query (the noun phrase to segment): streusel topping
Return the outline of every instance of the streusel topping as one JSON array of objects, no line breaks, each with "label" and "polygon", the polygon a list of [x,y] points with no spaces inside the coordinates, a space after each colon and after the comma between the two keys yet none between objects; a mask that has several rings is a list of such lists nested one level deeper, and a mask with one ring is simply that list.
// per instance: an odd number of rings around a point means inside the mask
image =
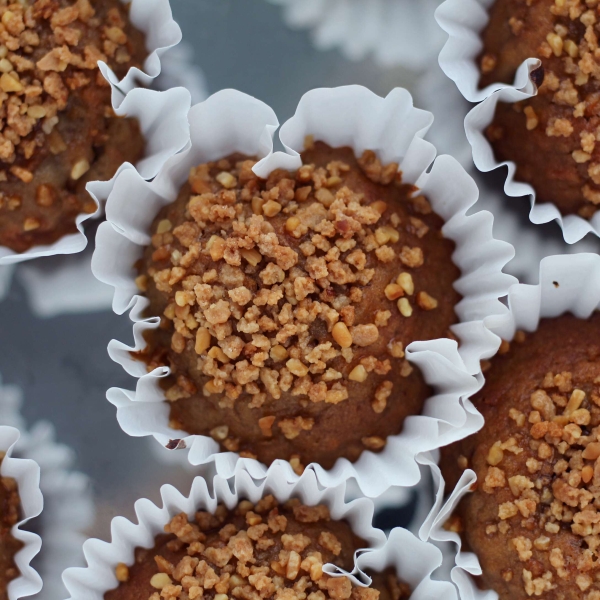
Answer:
[{"label": "streusel topping", "polygon": [[[329,562],[350,567],[355,549],[353,543],[362,542],[351,535],[347,523],[331,522],[328,508],[324,505],[306,506],[293,499],[280,506],[273,496],[267,496],[254,505],[244,500],[231,512],[220,504],[215,514],[199,511],[191,521],[184,513],[175,516],[164,528],[172,539],[158,546],[154,558],[155,565],[148,583],[156,590],[147,600],[194,600],[205,599],[226,600],[231,597],[246,600],[328,600],[378,600],[380,592],[376,589],[357,586],[347,577],[332,577],[323,572],[323,565]],[[124,583],[130,581],[130,569],[121,563],[116,570],[117,578]],[[406,587],[394,578],[398,599]],[[168,559],[174,554],[181,557],[175,563]]]}]

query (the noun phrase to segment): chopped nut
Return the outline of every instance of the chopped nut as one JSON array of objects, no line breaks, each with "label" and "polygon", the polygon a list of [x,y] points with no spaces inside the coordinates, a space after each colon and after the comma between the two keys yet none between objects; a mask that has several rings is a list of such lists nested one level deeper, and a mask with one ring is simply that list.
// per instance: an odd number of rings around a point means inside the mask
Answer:
[{"label": "chopped nut", "polygon": [[161,590],[172,583],[171,577],[165,573],[157,573],[152,576],[150,581],[150,585],[155,588]]},{"label": "chopped nut", "polygon": [[412,295],[414,292],[414,284],[413,279],[410,273],[404,272],[399,275],[397,279],[397,283],[404,291],[408,295]]},{"label": "chopped nut", "polygon": [[412,316],[413,310],[407,298],[402,298],[397,302],[398,309],[403,316],[408,318]]},{"label": "chopped nut", "polygon": [[129,569],[127,565],[123,563],[118,563],[115,569],[115,573],[116,577],[119,582],[124,582],[128,581],[129,577]]},{"label": "chopped nut", "polygon": [[86,159],[82,159],[73,165],[71,172],[71,177],[73,180],[77,180],[81,178],[84,174],[88,172],[90,168],[90,162]]},{"label": "chopped nut", "polygon": [[427,293],[422,291],[417,294],[417,302],[420,308],[424,310],[432,310],[438,307],[438,301]]},{"label": "chopped nut", "polygon": [[362,383],[367,380],[368,374],[364,366],[362,365],[357,365],[350,373],[348,377],[350,380]]},{"label": "chopped nut", "polygon": [[334,325],[332,331],[332,335],[335,341],[343,348],[349,348],[352,346],[353,340],[352,336],[347,326],[343,322],[339,322]]}]

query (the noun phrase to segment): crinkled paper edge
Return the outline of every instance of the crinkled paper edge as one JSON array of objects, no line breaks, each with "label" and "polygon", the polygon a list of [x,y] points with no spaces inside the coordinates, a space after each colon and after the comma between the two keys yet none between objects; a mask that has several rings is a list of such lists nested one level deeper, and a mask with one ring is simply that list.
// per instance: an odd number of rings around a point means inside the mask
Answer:
[{"label": "crinkled paper edge", "polygon": [[243,498],[255,502],[268,494],[272,494],[282,503],[295,496],[308,505],[326,504],[329,508],[332,520],[347,520],[356,535],[367,541],[367,548],[356,551],[354,569],[350,572],[345,572],[332,565],[326,565],[324,570],[332,576],[348,575],[356,585],[367,585],[370,580],[364,573],[365,569],[382,570],[389,566],[395,567],[399,576],[414,588],[411,600],[456,599],[456,592],[452,583],[431,580],[431,575],[442,563],[442,554],[437,548],[401,528],[393,529],[388,540],[382,531],[372,527],[373,503],[365,498],[345,502],[345,484],[323,488],[312,470],[307,471],[295,482],[288,482],[282,465],[273,465],[261,480],[256,480],[246,471],[242,470],[229,480],[218,475],[195,478],[187,497],[168,484],[160,489],[162,508],[144,498],[135,502],[136,524],[118,516],[111,522],[111,543],[90,539],[83,545],[88,568],[72,568],[64,571],[63,578],[72,600],[102,600],[105,592],[118,586],[114,568],[118,563],[133,564],[135,547],[151,548],[154,544],[155,536],[164,532],[164,527],[174,515],[184,512],[191,518],[198,510],[214,511],[220,502],[232,510]]},{"label": "crinkled paper edge", "polygon": [[[518,284],[511,287],[508,298],[510,312],[500,316],[495,315],[485,319],[485,325],[497,339],[512,339],[516,330],[535,331],[541,318],[553,318],[565,313],[571,313],[584,320],[600,307],[600,255],[583,253],[575,255],[558,255],[545,258],[541,261],[539,271],[539,285]],[[448,498],[444,503],[445,483],[438,467],[432,461],[431,466],[437,490],[435,505],[420,531],[420,538],[453,543],[456,547],[456,565],[452,571],[452,579],[459,589],[461,599],[496,600],[498,596],[494,591],[480,591],[471,577],[481,575],[481,567],[474,553],[462,551],[460,535],[444,530],[444,524],[462,498],[469,493],[471,487],[476,481],[476,474],[471,470],[466,470]]]},{"label": "crinkled paper edge", "polygon": [[0,380],[0,424],[18,429],[20,436],[13,449],[13,454],[20,459],[32,460],[39,466],[40,474],[39,486],[44,498],[44,510],[35,523],[43,538],[43,549],[36,561],[45,587],[35,598],[46,599],[55,599],[64,595],[65,591],[60,575],[67,566],[83,562],[81,547],[86,538],[83,532],[93,523],[94,509],[91,486],[88,476],[73,470],[74,452],[65,445],[56,443],[54,427],[48,421],[39,421],[28,429],[21,414],[22,392],[16,385],[2,385]]},{"label": "crinkled paper edge", "polygon": [[6,453],[0,468],[0,475],[16,479],[20,499],[22,519],[11,530],[13,537],[22,542],[24,547],[13,557],[21,575],[9,582],[7,590],[9,600],[15,600],[35,594],[42,589],[42,579],[30,563],[40,550],[42,542],[38,535],[21,529],[24,524],[41,514],[44,506],[44,502],[40,488],[40,468],[37,463],[30,459],[16,458],[12,456],[20,437],[19,430],[13,427],[1,425],[0,430],[0,450]]},{"label": "crinkled paper edge", "polygon": [[[174,200],[192,165],[237,152],[264,157],[255,167],[255,172],[265,178],[274,168],[298,169],[305,136],[309,133],[333,146],[351,146],[359,156],[367,148],[376,150],[383,162],[399,161],[405,182],[414,182],[430,200],[436,212],[445,220],[444,234],[458,244],[453,257],[463,274],[454,286],[464,299],[455,307],[461,323],[453,327],[462,347],[448,339],[412,343],[407,349],[407,358],[420,369],[436,394],[426,402],[422,415],[407,417],[401,434],[389,437],[385,450],[378,454],[366,450],[355,464],[340,458],[329,472],[315,464],[311,465],[326,486],[354,477],[363,492],[376,497],[392,485],[413,486],[419,481],[419,455],[471,434],[482,426],[481,417],[466,398],[481,386],[480,359],[496,350],[480,319],[489,314],[503,314],[507,309],[499,300],[515,280],[501,270],[515,253],[511,245],[492,239],[492,214],[483,211],[466,216],[479,195],[475,183],[451,156],[435,158],[435,147],[422,139],[432,121],[432,114],[414,108],[409,92],[395,88],[384,100],[361,86],[313,90],[302,98],[295,116],[282,127],[279,135],[286,152],[273,152],[272,137],[279,124],[273,111],[262,102],[230,89],[216,94],[190,111],[191,142],[186,151],[170,159],[153,182],[146,182],[132,169],[125,171],[117,181],[106,207],[107,220],[98,230],[96,251],[92,260],[92,269],[97,278],[115,288],[113,308],[119,315],[129,310],[134,332],[133,347],[113,340],[109,345],[109,355],[138,380],[135,392],[116,388],[109,389],[107,397],[117,408],[117,418],[124,431],[133,436],[153,435],[163,445],[172,448],[190,447],[189,461],[198,465],[215,460],[220,474],[231,477],[238,463],[257,477],[264,477],[265,467],[252,459],[241,459],[235,453],[220,453],[213,439],[168,428],[169,408],[158,382],[169,373],[164,367],[147,374],[144,363],[134,360],[130,353],[144,348],[143,331],[158,326],[158,318],[143,319],[148,300],[137,295],[133,265],[149,241],[148,228],[160,208]],[[287,464],[288,480],[298,479]]]},{"label": "crinkled paper edge", "polygon": [[530,221],[535,224],[541,224],[556,220],[561,228],[565,242],[571,244],[576,243],[590,233],[600,237],[600,212],[588,220],[576,215],[563,215],[553,203],[536,203],[536,192],[531,185],[515,180],[516,166],[512,161],[497,162],[493,150],[484,133],[488,125],[492,122],[498,102],[518,102],[536,96],[537,88],[529,74],[540,66],[540,59],[530,58],[523,62],[516,72],[513,84],[493,83],[483,89],[478,88],[480,73],[475,61],[482,48],[480,33],[488,21],[487,9],[494,0],[446,0],[436,11],[436,18],[441,28],[450,36],[439,56],[440,66],[447,76],[455,82],[460,91],[467,100],[477,104],[468,113],[464,122],[467,138],[472,148],[473,161],[480,171],[487,172],[506,166],[507,175],[504,187],[505,193],[511,197],[529,196],[531,209],[529,215]]}]

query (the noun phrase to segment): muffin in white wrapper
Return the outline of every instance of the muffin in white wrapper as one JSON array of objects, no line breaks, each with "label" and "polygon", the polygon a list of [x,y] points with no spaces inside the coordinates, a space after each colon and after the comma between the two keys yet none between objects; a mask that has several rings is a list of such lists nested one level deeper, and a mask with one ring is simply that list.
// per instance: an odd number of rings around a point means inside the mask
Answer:
[{"label": "muffin in white wrapper", "polygon": [[462,94],[469,102],[478,103],[466,116],[464,123],[467,137],[472,149],[474,163],[479,170],[488,172],[503,166],[507,166],[507,175],[504,190],[509,197],[529,196],[531,208],[529,215],[530,221],[536,225],[556,220],[561,228],[565,241],[570,244],[576,243],[591,232],[600,237],[600,214],[595,214],[589,221],[575,214],[563,215],[553,203],[537,203],[535,189],[527,183],[515,180],[516,166],[512,161],[499,162],[495,158],[492,147],[485,135],[485,130],[493,120],[498,102],[514,103],[526,100],[537,94],[537,87],[529,75],[541,65],[540,60],[532,57],[524,61],[516,72],[513,84],[493,83],[483,89],[479,89],[480,71],[477,61],[483,46],[480,35],[488,21],[488,10],[495,0],[445,0],[435,13],[440,27],[450,35],[439,57],[439,63],[446,75],[454,81]]},{"label": "muffin in white wrapper", "polygon": [[401,66],[417,72],[430,67],[442,46],[444,37],[435,22],[434,13],[439,4],[440,0],[346,0],[268,0],[274,4],[281,5],[285,24],[294,29],[309,29],[314,45],[321,50],[339,48],[343,55],[350,60],[360,60],[372,55],[375,61],[382,67]]},{"label": "muffin in white wrapper", "polygon": [[[169,370],[161,367],[147,374],[145,363],[132,358],[131,353],[145,348],[144,332],[158,326],[159,318],[143,318],[149,299],[139,296],[133,266],[150,240],[148,229],[160,209],[175,199],[192,166],[237,152],[264,158],[254,166],[254,173],[264,178],[276,168],[298,169],[305,138],[309,134],[333,147],[350,146],[358,157],[366,149],[374,149],[382,162],[398,162],[405,182],[414,183],[430,201],[435,212],[444,220],[443,234],[457,244],[453,260],[463,274],[454,284],[462,299],[455,308],[460,323],[451,328],[461,340],[461,346],[448,339],[412,343],[407,349],[407,359],[418,367],[436,394],[427,401],[422,415],[407,417],[401,434],[389,437],[386,447],[379,455],[366,450],[355,464],[340,458],[329,471],[312,464],[323,484],[334,485],[353,476],[362,490],[377,496],[393,485],[412,486],[419,480],[418,455],[465,436],[481,427],[481,420],[463,398],[479,388],[481,380],[479,362],[489,335],[480,321],[483,315],[507,311],[500,301],[515,279],[501,272],[514,253],[511,245],[492,239],[492,216],[484,211],[466,217],[479,194],[473,181],[453,158],[441,155],[428,170],[435,157],[435,147],[422,139],[432,121],[432,114],[414,108],[409,93],[397,88],[384,99],[359,86],[314,90],[303,97],[293,118],[282,126],[279,137],[286,151],[272,153],[272,135],[279,124],[273,111],[260,101],[231,90],[220,92],[190,110],[191,142],[185,151],[168,160],[154,181],[148,183],[131,168],[119,175],[106,206],[107,222],[100,226],[91,270],[102,281],[116,288],[112,307],[119,315],[129,310],[134,332],[134,347],[113,340],[109,345],[109,355],[139,381],[135,392],[114,388],[106,396],[117,408],[117,418],[124,431],[134,436],[152,435],[167,448],[190,448],[189,461],[199,465],[216,459],[219,473],[226,477],[234,473],[239,456],[232,452],[220,453],[214,439],[169,429],[169,407],[159,383]],[[240,460],[257,477],[264,477],[265,467],[252,459]],[[298,478],[288,465],[288,479]]]},{"label": "muffin in white wrapper", "polygon": [[[182,90],[171,90],[162,97],[158,94],[154,96],[140,86],[150,86],[161,73],[161,56],[181,41],[181,30],[173,19],[169,0],[132,0],[130,4],[130,18],[133,25],[145,34],[148,54],[142,70],[132,66],[123,78],[119,79],[105,62],[98,61],[99,70],[112,87],[112,102],[115,113],[119,116],[135,117],[139,120],[141,132],[145,139],[145,156],[138,163],[137,167],[144,176],[150,179],[156,174],[157,168],[167,157],[181,150],[185,142],[186,134],[185,112],[189,107],[189,92]],[[102,211],[99,206],[96,212],[79,214],[75,221],[78,233],[67,234],[51,244],[34,246],[23,252],[18,253],[7,247],[0,245],[0,267],[45,256],[78,253],[86,247],[87,241],[83,231],[85,221],[99,217]],[[110,182],[89,181],[86,188],[96,203],[106,197],[110,189]],[[125,100],[125,95],[129,92],[134,93]],[[183,121],[177,120],[183,116]]]},{"label": "muffin in white wrapper", "polygon": [[33,461],[39,466],[39,486],[44,498],[44,510],[34,523],[34,528],[43,538],[42,550],[34,562],[43,580],[43,589],[35,597],[41,600],[64,597],[65,591],[60,574],[66,567],[84,563],[81,547],[86,538],[84,531],[93,523],[94,513],[91,484],[87,476],[73,470],[74,452],[64,444],[57,443],[54,428],[49,422],[41,421],[28,428],[21,414],[22,392],[16,385],[4,385],[0,383],[0,425],[17,428],[21,435],[13,447],[12,454],[15,458]]},{"label": "muffin in white wrapper", "polygon": [[464,120],[472,106],[461,94],[454,83],[438,68],[429,70],[419,82],[415,95],[422,106],[436,115],[436,119],[427,136],[440,152],[451,152],[475,180],[480,190],[480,196],[475,208],[481,210],[487,210],[494,215],[493,233],[495,238],[508,242],[515,248],[515,257],[506,265],[505,272],[515,276],[522,283],[537,283],[540,261],[545,257],[566,251],[570,253],[589,252],[599,252],[600,242],[596,237],[589,236],[565,248],[564,244],[557,231],[555,235],[548,235],[542,228],[531,228],[515,204],[503,191],[490,184],[473,165],[472,150],[465,133]]},{"label": "muffin in white wrapper", "polygon": [[16,480],[20,502],[21,520],[12,527],[11,533],[14,538],[22,542],[23,546],[14,556],[15,564],[21,574],[8,583],[7,592],[9,600],[16,600],[33,595],[42,590],[42,579],[30,563],[39,552],[41,547],[42,541],[38,535],[21,529],[28,521],[40,515],[44,506],[44,501],[40,487],[40,467],[34,460],[12,457],[20,437],[19,430],[14,427],[0,425],[0,450],[4,455],[0,469],[0,476]]},{"label": "muffin in white wrapper", "polygon": [[390,567],[395,568],[398,578],[411,586],[413,593],[410,600],[457,599],[456,591],[452,583],[432,580],[431,575],[442,562],[441,552],[429,543],[420,540],[407,531],[399,528],[392,530],[388,540],[382,531],[372,527],[373,502],[365,498],[345,502],[345,484],[323,488],[312,471],[307,471],[294,482],[288,482],[283,465],[273,465],[261,480],[255,480],[246,470],[240,470],[233,479],[227,480],[218,475],[207,479],[195,477],[188,496],[183,495],[171,485],[161,487],[162,508],[145,499],[138,500],[135,505],[137,524],[117,516],[111,523],[111,543],[90,539],[83,545],[88,567],[67,569],[62,576],[70,595],[70,600],[102,600],[106,592],[117,587],[118,583],[115,573],[118,564],[133,565],[135,548],[153,548],[156,535],[164,533],[164,527],[177,514],[186,513],[191,519],[198,510],[214,512],[218,504],[223,504],[229,509],[234,509],[243,499],[254,503],[271,493],[281,503],[296,497],[306,506],[327,505],[332,520],[344,520],[349,524],[353,532],[367,543],[367,548],[355,551],[353,571],[347,573],[332,565],[325,565],[323,571],[334,577],[348,575],[355,585],[364,586],[370,579],[363,572],[368,569],[378,571]]},{"label": "muffin in white wrapper", "polygon": [[[585,319],[600,308],[600,255],[583,253],[575,255],[556,255],[543,259],[539,267],[539,285],[518,284],[511,287],[508,297],[509,312],[501,316],[495,315],[485,319],[486,326],[496,338],[498,347],[501,340],[512,340],[516,331],[535,332],[541,319],[557,317],[568,312],[578,318]],[[475,554],[461,550],[462,543],[459,534],[444,529],[444,525],[462,498],[468,493],[477,480],[475,473],[469,469],[465,470],[456,486],[448,498],[444,501],[445,483],[438,467],[432,462],[431,466],[437,489],[435,506],[421,530],[421,538],[455,543],[457,550],[456,565],[452,573],[452,579],[457,584],[462,598],[471,598],[481,600],[493,600],[498,597],[495,591],[481,591],[471,577],[481,575],[481,567]]]}]

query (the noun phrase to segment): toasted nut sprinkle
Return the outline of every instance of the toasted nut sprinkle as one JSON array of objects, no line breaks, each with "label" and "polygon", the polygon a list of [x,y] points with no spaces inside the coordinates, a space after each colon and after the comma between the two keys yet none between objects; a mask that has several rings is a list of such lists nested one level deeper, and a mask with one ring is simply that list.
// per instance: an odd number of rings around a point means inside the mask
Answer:
[{"label": "toasted nut sprinkle", "polygon": [[150,582],[151,586],[157,589],[161,590],[172,583],[171,577],[165,573],[157,573],[152,576]]},{"label": "toasted nut sprinkle", "polygon": [[86,159],[82,159],[73,165],[71,172],[71,177],[73,180],[77,180],[81,178],[84,174],[88,172],[90,168],[90,162]]},{"label": "toasted nut sprinkle", "polygon": [[397,280],[397,284],[401,286],[404,291],[407,295],[412,295],[414,292],[414,284],[413,279],[411,273],[403,272],[398,276]]},{"label": "toasted nut sprinkle", "polygon": [[[211,435],[224,449],[250,458],[264,451],[253,443],[276,448],[281,442],[292,451],[312,442],[320,435],[320,414],[357,401],[349,396],[359,382],[366,392],[358,400],[371,408],[355,441],[360,441],[378,415],[388,412],[393,420],[391,395],[394,384],[406,383],[411,390],[415,372],[404,356],[404,346],[419,338],[420,330],[444,333],[453,318],[446,309],[442,319],[451,321],[443,327],[421,311],[418,320],[407,324],[387,303],[405,299],[398,306],[403,315],[412,315],[411,303],[403,296],[420,293],[414,302],[435,301],[416,288],[411,269],[429,270],[426,249],[440,239],[440,218],[433,214],[425,197],[413,198],[416,188],[402,182],[397,164],[382,165],[373,153],[366,152],[359,162],[362,173],[343,161],[330,160],[325,166],[306,164],[293,173],[278,168],[265,181],[254,174],[255,160],[235,156],[190,168],[188,182],[173,205],[163,208],[153,223],[153,234],[142,267],[151,301],[161,300],[162,319],[147,353],[149,367],[167,365],[172,368],[165,394],[172,405],[172,418],[186,429],[186,399],[198,400],[200,409],[210,406],[202,431]],[[389,202],[377,201],[369,204],[371,184],[363,178],[399,189],[381,192]],[[255,416],[244,432],[236,423],[238,409]],[[380,435],[367,442],[381,448],[389,427],[372,427]],[[279,576],[299,576],[294,563],[285,565]],[[296,468],[299,472],[313,457],[298,454]],[[436,296],[441,286],[434,279],[430,285]],[[383,291],[379,306],[372,296]]]},{"label": "toasted nut sprinkle", "polygon": [[282,207],[278,202],[271,200],[262,205],[262,210],[264,215],[268,217],[273,217],[281,211]]},{"label": "toasted nut sprinkle", "polygon": [[41,225],[40,221],[39,220],[35,218],[29,217],[30,218],[26,218],[23,224],[23,230],[26,231],[30,231],[38,229]]},{"label": "toasted nut sprinkle", "polygon": [[432,310],[438,307],[438,301],[427,293],[423,291],[420,291],[417,297],[417,302],[420,307],[424,310]]},{"label": "toasted nut sprinkle", "polygon": [[162,234],[171,231],[172,227],[172,225],[171,221],[167,219],[162,219],[158,224],[156,231],[157,234]]},{"label": "toasted nut sprinkle", "polygon": [[223,440],[227,438],[229,432],[229,428],[227,426],[223,425],[224,426],[219,426],[212,429],[210,433],[211,437],[212,437],[217,440]]},{"label": "toasted nut sprinkle", "polygon": [[353,341],[352,336],[347,326],[342,322],[337,322],[334,326],[332,330],[332,335],[335,341],[343,348],[351,348]]},{"label": "toasted nut sprinkle", "polygon": [[119,582],[124,582],[128,581],[129,577],[129,569],[127,565],[123,563],[118,563],[115,569],[115,573],[116,577]]},{"label": "toasted nut sprinkle", "polygon": [[397,284],[389,284],[384,291],[385,295],[388,300],[396,300],[402,296],[403,296],[405,292],[401,286]]},{"label": "toasted nut sprinkle", "polygon": [[357,365],[350,373],[348,377],[350,380],[363,383],[367,379],[368,375],[367,371],[363,365]]},{"label": "toasted nut sprinkle", "polygon": [[215,178],[224,188],[228,189],[232,189],[237,185],[237,181],[235,177],[231,173],[225,172],[221,172]]},{"label": "toasted nut sprinkle", "polygon": [[397,303],[398,309],[403,316],[408,318],[412,316],[413,310],[407,298],[401,298]]}]

